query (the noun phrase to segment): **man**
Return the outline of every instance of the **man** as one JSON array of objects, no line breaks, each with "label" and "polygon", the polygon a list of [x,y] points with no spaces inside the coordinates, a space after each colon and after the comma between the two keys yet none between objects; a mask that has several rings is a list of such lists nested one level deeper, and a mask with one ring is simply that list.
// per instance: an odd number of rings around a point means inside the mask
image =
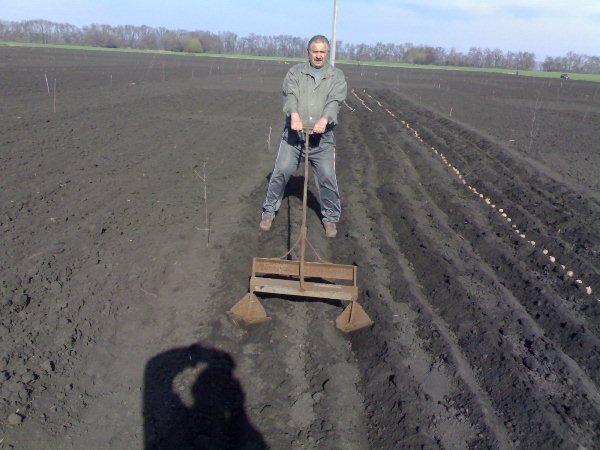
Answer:
[{"label": "man", "polygon": [[291,176],[303,161],[305,148],[304,128],[312,128],[312,133],[309,139],[309,159],[317,185],[323,223],[327,237],[334,238],[337,234],[337,223],[340,217],[341,207],[335,171],[335,140],[333,129],[337,123],[337,119],[340,103],[346,99],[347,86],[343,72],[328,63],[329,43],[328,39],[320,34],[311,38],[308,44],[308,61],[293,66],[288,72],[283,83],[284,111],[286,115],[286,122],[274,167],[268,185],[259,228],[264,231],[270,230],[272,222],[281,204],[285,188]]}]

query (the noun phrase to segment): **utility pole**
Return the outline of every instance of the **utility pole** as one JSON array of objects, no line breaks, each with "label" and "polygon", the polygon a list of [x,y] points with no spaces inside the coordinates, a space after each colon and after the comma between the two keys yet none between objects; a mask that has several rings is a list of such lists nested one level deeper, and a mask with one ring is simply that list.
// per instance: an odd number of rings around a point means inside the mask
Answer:
[{"label": "utility pole", "polygon": [[334,0],[333,18],[332,31],[332,39],[330,53],[330,64],[335,67],[336,47],[336,28],[337,22],[338,4],[338,0]]}]

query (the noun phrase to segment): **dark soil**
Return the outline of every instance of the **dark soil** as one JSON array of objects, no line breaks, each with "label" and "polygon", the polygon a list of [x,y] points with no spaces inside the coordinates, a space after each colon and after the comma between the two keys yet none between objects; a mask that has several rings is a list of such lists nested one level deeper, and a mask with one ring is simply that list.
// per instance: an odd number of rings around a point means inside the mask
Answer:
[{"label": "dark soil", "polygon": [[0,448],[394,449],[398,448],[598,448],[600,440],[600,127],[599,84],[501,75],[342,66],[351,88],[337,128],[337,168],[344,209],[337,239],[326,240],[311,192],[308,218],[309,240],[325,261],[358,265],[360,302],[376,324],[372,327],[346,336],[333,326],[341,303],[268,297],[262,301],[273,321],[242,329],[224,314],[247,290],[253,256],[279,257],[298,237],[301,212],[301,173],[294,179],[270,233],[259,233],[258,225],[266,180],[275,158],[283,122],[280,88],[289,64],[182,56],[71,51],[0,47],[0,416]]}]

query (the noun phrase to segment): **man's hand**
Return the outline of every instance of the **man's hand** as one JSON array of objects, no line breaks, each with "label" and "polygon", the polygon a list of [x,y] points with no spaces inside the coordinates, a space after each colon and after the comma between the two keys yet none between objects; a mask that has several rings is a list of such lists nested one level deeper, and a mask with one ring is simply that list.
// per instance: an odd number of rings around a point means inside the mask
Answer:
[{"label": "man's hand", "polygon": [[313,128],[313,132],[317,134],[321,134],[325,132],[328,122],[328,121],[326,117],[321,117],[315,124]]},{"label": "man's hand", "polygon": [[291,129],[295,131],[302,131],[303,129],[303,124],[299,114],[295,112],[294,112],[292,113],[291,114]]}]

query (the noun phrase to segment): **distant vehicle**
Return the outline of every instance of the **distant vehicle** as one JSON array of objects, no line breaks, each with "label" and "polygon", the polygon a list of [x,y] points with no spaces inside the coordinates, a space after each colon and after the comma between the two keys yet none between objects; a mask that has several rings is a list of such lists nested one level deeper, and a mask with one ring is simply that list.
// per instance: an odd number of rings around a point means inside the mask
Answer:
[{"label": "distant vehicle", "polygon": [[560,76],[561,79],[565,79],[565,80],[569,79],[569,74],[567,73],[562,73]]}]

